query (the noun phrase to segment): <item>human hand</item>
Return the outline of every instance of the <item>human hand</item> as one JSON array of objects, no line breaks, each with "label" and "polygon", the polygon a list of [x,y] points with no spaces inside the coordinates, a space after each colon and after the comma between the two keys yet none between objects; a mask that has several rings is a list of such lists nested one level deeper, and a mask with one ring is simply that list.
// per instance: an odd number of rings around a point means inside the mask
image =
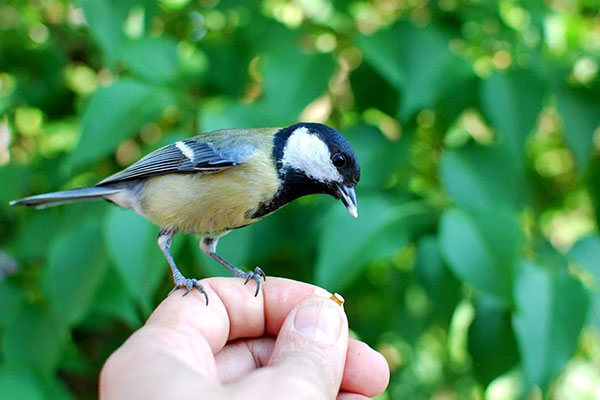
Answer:
[{"label": "human hand", "polygon": [[181,290],[169,296],[156,309],[145,324],[111,355],[104,366],[100,378],[100,398],[104,400],[131,399],[242,399],[246,400],[293,399],[317,399],[362,400],[377,395],[386,388],[390,371],[382,356],[362,342],[348,339],[348,324],[343,308],[330,299],[324,290],[311,285],[286,279],[271,277],[256,298],[252,297],[254,289],[251,285],[242,286],[239,280],[230,278],[214,278],[203,280],[202,284],[210,299],[208,307],[200,293],[193,291],[184,297]]}]

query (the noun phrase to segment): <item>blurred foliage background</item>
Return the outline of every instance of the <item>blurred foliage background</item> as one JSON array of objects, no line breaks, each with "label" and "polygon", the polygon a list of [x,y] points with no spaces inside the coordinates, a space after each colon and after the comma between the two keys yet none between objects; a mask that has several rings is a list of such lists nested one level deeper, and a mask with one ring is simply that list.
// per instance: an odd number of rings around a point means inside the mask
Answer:
[{"label": "blurred foliage background", "polygon": [[[393,376],[383,399],[600,399],[600,78],[600,6],[596,0],[312,0],[247,2],[230,0],[2,0],[0,8],[0,399],[91,399],[97,396],[97,375],[104,360],[147,316],[172,287],[167,265],[155,242],[158,229],[133,213],[105,203],[78,204],[39,211],[9,208],[7,201],[27,195],[91,185],[161,145],[205,131],[229,127],[283,126],[300,120],[327,122],[348,136],[360,158],[364,174],[358,189],[360,218],[353,221],[339,202],[324,196],[305,197],[254,226],[231,233],[220,242],[220,254],[247,269],[260,264],[267,274],[304,280],[344,294],[354,334],[386,354]],[[176,258],[187,276],[226,275],[224,269],[200,255],[196,238],[181,236],[175,242]]]}]

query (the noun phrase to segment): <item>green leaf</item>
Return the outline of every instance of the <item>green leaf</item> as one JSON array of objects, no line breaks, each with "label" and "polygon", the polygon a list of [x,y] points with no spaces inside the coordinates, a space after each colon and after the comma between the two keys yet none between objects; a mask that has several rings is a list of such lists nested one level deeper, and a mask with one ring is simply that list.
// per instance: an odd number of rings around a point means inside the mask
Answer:
[{"label": "green leaf", "polygon": [[594,277],[595,283],[593,286],[594,290],[591,294],[591,303],[588,315],[588,323],[600,328],[600,292],[599,288],[600,282],[600,235],[596,234],[591,234],[579,240],[572,248],[567,255],[570,260],[576,263],[583,268]]},{"label": "green leaf", "polygon": [[[48,239],[57,233],[56,228],[62,222],[58,213],[54,210],[48,211],[32,213],[28,216],[27,221],[17,233],[15,248],[15,257],[21,262],[30,262],[46,256],[51,243]],[[35,247],[31,245],[35,243]]]},{"label": "green leaf", "polygon": [[120,79],[109,87],[103,88],[94,93],[83,115],[82,132],[78,145],[71,157],[72,166],[76,168],[92,163],[114,151],[122,141],[135,134],[143,124],[154,119],[170,104],[174,103],[173,95],[167,89],[154,86],[130,79]]},{"label": "green leaf", "polygon": [[375,197],[359,196],[359,217],[355,221],[350,217],[343,206],[336,204],[326,213],[323,220],[321,237],[316,264],[316,284],[332,290],[338,290],[348,285],[361,272],[365,265],[374,260],[390,257],[406,244],[409,230],[407,220],[428,214],[429,210],[420,203],[404,203],[396,207],[381,197]]},{"label": "green leaf", "polygon": [[[287,116],[294,118],[311,102],[325,91],[328,83],[333,74],[335,62],[331,56],[320,54],[307,55],[294,48],[286,46],[270,52],[265,55],[263,74],[265,78],[264,89],[265,99],[271,114]],[[293,66],[293,73],[290,73],[290,66]]]},{"label": "green leaf", "polygon": [[540,385],[545,388],[557,373],[562,370],[575,349],[586,318],[589,301],[588,295],[582,284],[562,270],[553,272],[525,260],[522,264],[514,288],[517,310],[513,316],[513,324],[519,348],[522,366],[528,385]]},{"label": "green leaf", "polygon": [[517,211],[513,209],[495,205],[484,210],[481,210],[474,214],[478,226],[485,240],[498,268],[506,279],[512,282],[515,265],[518,261],[521,251],[523,240],[519,221]]},{"label": "green leaf", "polygon": [[[208,131],[225,127],[240,126],[252,127],[261,126],[282,126],[294,122],[303,109],[325,91],[329,80],[333,73],[335,62],[329,55],[308,55],[292,48],[283,48],[271,52],[265,55],[263,74],[265,78],[264,89],[264,96],[260,101],[247,105],[222,99],[205,103],[201,110],[200,115],[203,130]],[[289,73],[289,65],[294,65],[294,74]]]},{"label": "green leaf", "polygon": [[578,241],[569,252],[568,257],[584,268],[595,277],[596,283],[600,284],[600,235],[594,234],[585,237]]},{"label": "green leaf", "polygon": [[142,322],[128,289],[125,285],[123,278],[116,269],[116,267],[111,267],[105,277],[103,283],[98,289],[96,298],[94,301],[91,313],[97,313],[107,315],[111,317],[116,317],[125,322],[130,328],[134,329],[140,326]]},{"label": "green leaf", "polygon": [[166,83],[173,79],[177,71],[178,64],[176,43],[169,39],[163,38],[151,38],[143,37],[139,39],[126,42],[121,49],[119,57],[122,62],[136,74],[145,79],[159,83]]},{"label": "green leaf", "polygon": [[[476,222],[475,218],[463,211],[456,209],[451,209],[443,213],[440,223],[440,231],[439,236],[441,252],[451,269],[456,275],[476,288],[493,296],[506,303],[511,304],[511,279],[512,275],[511,266],[500,263],[496,256],[492,246],[484,235],[484,232]],[[495,222],[501,225],[503,216],[498,214]]]},{"label": "green leaf", "polygon": [[440,168],[440,177],[444,188],[458,205],[472,211],[488,208],[492,204],[498,204],[506,207],[516,205],[519,183],[516,171],[513,170],[514,165],[507,153],[502,148],[494,147],[483,147],[473,144],[459,149],[447,150],[443,152]]},{"label": "green leaf", "polygon": [[510,369],[518,362],[518,350],[512,327],[510,311],[503,305],[487,297],[483,296],[477,304],[475,317],[469,329],[469,337],[468,341],[469,351],[476,367],[474,371],[485,386],[498,376]]},{"label": "green leaf", "polygon": [[421,238],[417,243],[417,260],[415,266],[415,274],[423,284],[428,296],[433,299],[436,305],[434,312],[449,321],[460,298],[460,285],[456,278],[452,275],[449,269],[443,260],[439,243],[436,237],[432,235],[428,235]]},{"label": "green leaf", "polygon": [[[29,177],[31,171],[25,168],[9,164],[0,167],[0,181],[3,182],[3,190],[0,191],[0,204],[5,205],[10,201],[19,198],[25,191]],[[1,210],[2,214],[4,214],[5,210]]]},{"label": "green leaf", "polygon": [[[165,258],[157,244],[158,229],[145,219],[131,211],[115,207],[109,212],[105,221],[104,232],[108,250],[118,272],[122,279],[131,297],[141,303],[147,310],[150,306],[152,297],[161,281],[169,269]],[[171,251],[174,256],[177,252],[180,242],[174,240]]]},{"label": "green leaf", "polygon": [[0,281],[0,299],[2,299],[2,311],[0,314],[0,327],[5,327],[11,324],[26,303],[25,294],[23,290],[12,282],[7,280]]},{"label": "green leaf", "polygon": [[[399,101],[399,90],[387,80],[383,78],[371,64],[366,62],[362,62],[357,69],[353,70],[349,77],[351,87],[354,99],[354,106],[356,110],[361,113],[372,108],[379,110],[388,115],[394,116],[397,113]],[[373,87],[377,87],[377,96],[373,96]]]},{"label": "green leaf", "polygon": [[401,99],[398,110],[398,116],[404,121],[421,108],[432,108],[446,89],[455,83],[446,78],[450,75],[455,77],[464,73],[473,74],[467,70],[462,68],[459,61],[450,52],[448,46],[450,35],[436,27],[430,25],[425,28],[418,28],[409,23],[402,22],[396,24],[387,30],[382,30],[371,36],[360,36],[357,40],[358,46],[362,51],[366,60],[392,85],[401,91]]},{"label": "green leaf", "polygon": [[58,237],[50,249],[48,265],[44,270],[43,278],[45,291],[49,302],[58,315],[64,318],[67,324],[77,323],[88,311],[106,272],[107,266],[102,249],[101,235],[97,225],[90,220],[88,220]]},{"label": "green leaf", "polygon": [[591,293],[591,303],[589,308],[588,317],[588,324],[595,327],[596,329],[600,329],[600,291],[596,290],[595,292]]},{"label": "green leaf", "polygon": [[112,66],[115,62],[125,37],[123,27],[131,8],[136,2],[136,0],[81,0],[81,6],[92,33],[103,50],[107,63]]},{"label": "green leaf", "polygon": [[[80,374],[92,372],[92,367],[90,362],[80,349],[78,347],[72,337],[68,337],[62,347],[62,357],[58,368],[63,372],[70,374]],[[83,329],[89,329],[89,325],[83,323]]]},{"label": "green leaf", "polygon": [[45,398],[48,399],[74,400],[80,399],[74,395],[69,389],[66,383],[59,377],[51,377],[46,379],[45,380],[46,394]]},{"label": "green leaf", "polygon": [[40,400],[45,399],[44,388],[43,382],[40,376],[25,366],[16,364],[9,364],[5,363],[0,366],[0,399],[15,399]]},{"label": "green leaf", "polygon": [[595,217],[596,227],[600,226],[600,157],[591,162],[590,168],[590,172],[586,178],[585,184],[588,189],[590,196],[592,205],[595,211]]},{"label": "green leaf", "polygon": [[214,89],[217,93],[234,97],[240,96],[243,92],[248,76],[248,66],[253,56],[249,49],[244,37],[237,36],[205,44],[201,49],[206,52],[208,63],[208,71],[206,80],[210,87]]},{"label": "green leaf", "polygon": [[353,147],[360,162],[361,168],[361,179],[359,187],[361,191],[369,189],[377,190],[388,185],[393,178],[391,177],[400,170],[405,173],[411,168],[409,152],[414,141],[411,136],[406,136],[397,141],[389,141],[376,127],[365,125],[359,125],[341,133],[349,140]]},{"label": "green leaf", "polygon": [[595,93],[587,92],[580,90],[566,88],[557,92],[557,104],[564,126],[565,139],[575,155],[575,159],[580,170],[583,170],[587,165],[593,150],[593,138],[595,130],[600,126],[600,101]]},{"label": "green leaf", "polygon": [[358,36],[357,43],[364,55],[365,60],[384,78],[392,85],[397,88],[400,88],[406,79],[406,73],[404,69],[403,57],[405,54],[404,48],[407,44],[401,39],[409,35],[414,28],[408,24],[404,23],[395,25],[389,29],[380,31],[373,35],[367,36]]},{"label": "green leaf", "polygon": [[62,347],[66,340],[67,328],[64,317],[56,316],[52,310],[29,307],[24,307],[11,325],[7,327],[2,338],[2,353],[6,361],[17,364],[25,364],[31,369],[46,375],[52,373],[58,364]]},{"label": "green leaf", "polygon": [[529,70],[513,70],[507,73],[496,73],[482,83],[480,94],[483,112],[492,125],[499,137],[501,143],[509,149],[512,159],[520,166],[523,160],[524,143],[528,135],[534,128],[542,108],[545,94],[544,84],[536,74]]},{"label": "green leaf", "polygon": [[222,129],[225,127],[246,127],[269,126],[280,126],[291,121],[278,116],[271,114],[266,104],[262,103],[256,103],[249,105],[240,104],[231,100],[218,99],[220,100],[205,102],[200,111],[200,120],[203,131],[206,132]]}]

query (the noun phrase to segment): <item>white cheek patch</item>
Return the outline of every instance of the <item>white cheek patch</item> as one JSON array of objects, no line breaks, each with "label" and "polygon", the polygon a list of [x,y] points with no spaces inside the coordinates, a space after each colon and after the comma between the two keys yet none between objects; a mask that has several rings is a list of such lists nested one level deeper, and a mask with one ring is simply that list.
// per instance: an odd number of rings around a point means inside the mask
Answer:
[{"label": "white cheek patch", "polygon": [[316,135],[311,134],[306,127],[299,127],[290,136],[283,151],[282,164],[283,167],[290,167],[303,172],[309,177],[315,180],[323,182],[341,182],[343,179],[330,160],[331,154],[326,144]]}]

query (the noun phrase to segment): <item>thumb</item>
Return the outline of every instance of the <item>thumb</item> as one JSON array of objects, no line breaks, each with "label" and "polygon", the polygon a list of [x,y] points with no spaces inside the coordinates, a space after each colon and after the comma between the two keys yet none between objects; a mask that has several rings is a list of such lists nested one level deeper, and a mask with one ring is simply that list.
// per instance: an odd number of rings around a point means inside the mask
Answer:
[{"label": "thumb", "polygon": [[[281,376],[287,376],[291,387],[282,389],[292,389],[291,395],[305,395],[309,398],[328,399],[335,399],[339,390],[344,368],[348,343],[348,327],[347,318],[342,307],[328,297],[314,296],[299,303],[290,313],[284,322],[277,338],[269,364]],[[324,292],[321,288],[316,290]]]}]

